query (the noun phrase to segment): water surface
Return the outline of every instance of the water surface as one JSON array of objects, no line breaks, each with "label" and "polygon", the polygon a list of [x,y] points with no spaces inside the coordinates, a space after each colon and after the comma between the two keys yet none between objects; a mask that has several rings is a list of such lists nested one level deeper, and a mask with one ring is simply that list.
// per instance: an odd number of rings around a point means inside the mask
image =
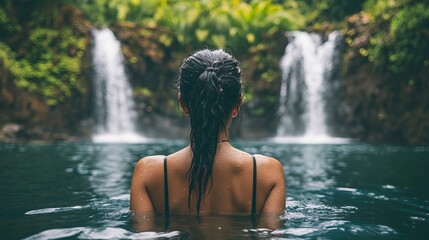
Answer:
[{"label": "water surface", "polygon": [[138,232],[148,226],[132,224],[128,208],[130,179],[135,162],[140,158],[147,155],[171,153],[187,145],[179,140],[140,144],[96,144],[88,142],[31,145],[17,144],[0,144],[0,203],[0,226],[2,239],[53,239],[62,238],[99,239],[118,238],[142,239],[155,237],[193,239],[202,238],[247,239],[251,237],[258,239],[360,239],[364,238],[387,239],[424,239],[429,233],[429,189],[427,184],[429,165],[429,147],[419,147],[354,143],[346,144],[284,144],[267,142],[232,142],[236,146],[251,153],[266,154],[277,158],[283,163],[287,184],[287,209],[279,228],[273,231],[261,228],[253,228],[247,218],[239,217],[212,216],[199,218],[191,217],[178,217],[173,219],[168,229],[163,228],[163,218],[153,219],[148,231]]}]

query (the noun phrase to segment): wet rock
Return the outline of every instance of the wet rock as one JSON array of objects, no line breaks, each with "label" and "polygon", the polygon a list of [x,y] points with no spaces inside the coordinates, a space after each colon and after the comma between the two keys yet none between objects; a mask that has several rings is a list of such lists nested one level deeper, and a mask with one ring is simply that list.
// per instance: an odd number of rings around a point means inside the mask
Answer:
[{"label": "wet rock", "polygon": [[7,123],[3,125],[0,131],[0,142],[12,143],[17,141],[17,133],[23,129],[23,126],[15,123]]}]

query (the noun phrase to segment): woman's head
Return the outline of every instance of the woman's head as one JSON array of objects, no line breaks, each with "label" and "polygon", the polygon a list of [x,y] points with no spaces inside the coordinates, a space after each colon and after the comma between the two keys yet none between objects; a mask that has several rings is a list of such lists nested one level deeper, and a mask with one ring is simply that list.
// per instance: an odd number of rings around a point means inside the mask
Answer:
[{"label": "woman's head", "polygon": [[213,108],[218,107],[225,111],[225,114],[228,115],[230,110],[235,106],[241,102],[241,73],[238,62],[234,57],[222,50],[202,50],[197,52],[185,59],[180,69],[179,82],[179,89],[182,103],[192,115],[192,108],[197,106],[196,98],[202,100]]},{"label": "woman's head", "polygon": [[241,73],[238,61],[229,54],[221,50],[202,50],[197,52],[185,59],[180,69],[179,80],[180,102],[184,110],[189,114],[191,127],[190,139],[193,156],[192,163],[188,173],[189,187],[189,192],[188,205],[192,191],[197,194],[197,211],[199,211],[201,199],[206,191],[208,182],[211,177],[213,163],[217,150],[217,145],[220,141],[219,137],[221,132],[226,129],[232,110],[237,111],[241,101]]}]

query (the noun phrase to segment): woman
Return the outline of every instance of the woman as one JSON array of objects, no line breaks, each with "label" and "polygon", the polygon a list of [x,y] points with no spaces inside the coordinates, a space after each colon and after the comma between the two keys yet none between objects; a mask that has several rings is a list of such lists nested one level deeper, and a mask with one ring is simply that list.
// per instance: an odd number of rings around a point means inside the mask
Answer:
[{"label": "woman", "polygon": [[135,213],[155,214],[162,213],[167,216],[171,213],[180,214],[207,214],[212,213],[234,215],[249,215],[253,217],[257,214],[283,214],[285,206],[285,185],[283,168],[278,160],[261,155],[251,155],[233,147],[229,142],[228,129],[233,118],[237,116],[243,99],[241,81],[241,75],[238,61],[230,55],[222,50],[202,50],[185,59],[180,69],[178,101],[185,115],[189,115],[191,128],[190,133],[190,145],[179,151],[166,156],[149,156],[142,159],[135,165],[131,186],[130,209]]}]

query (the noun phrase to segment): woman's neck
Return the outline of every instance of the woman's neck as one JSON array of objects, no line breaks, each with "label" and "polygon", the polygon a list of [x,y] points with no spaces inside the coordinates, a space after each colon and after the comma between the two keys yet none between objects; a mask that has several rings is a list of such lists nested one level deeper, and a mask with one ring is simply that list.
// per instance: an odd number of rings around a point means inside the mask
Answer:
[{"label": "woman's neck", "polygon": [[228,131],[226,130],[224,130],[220,133],[218,141],[221,142],[228,142],[229,140]]}]

